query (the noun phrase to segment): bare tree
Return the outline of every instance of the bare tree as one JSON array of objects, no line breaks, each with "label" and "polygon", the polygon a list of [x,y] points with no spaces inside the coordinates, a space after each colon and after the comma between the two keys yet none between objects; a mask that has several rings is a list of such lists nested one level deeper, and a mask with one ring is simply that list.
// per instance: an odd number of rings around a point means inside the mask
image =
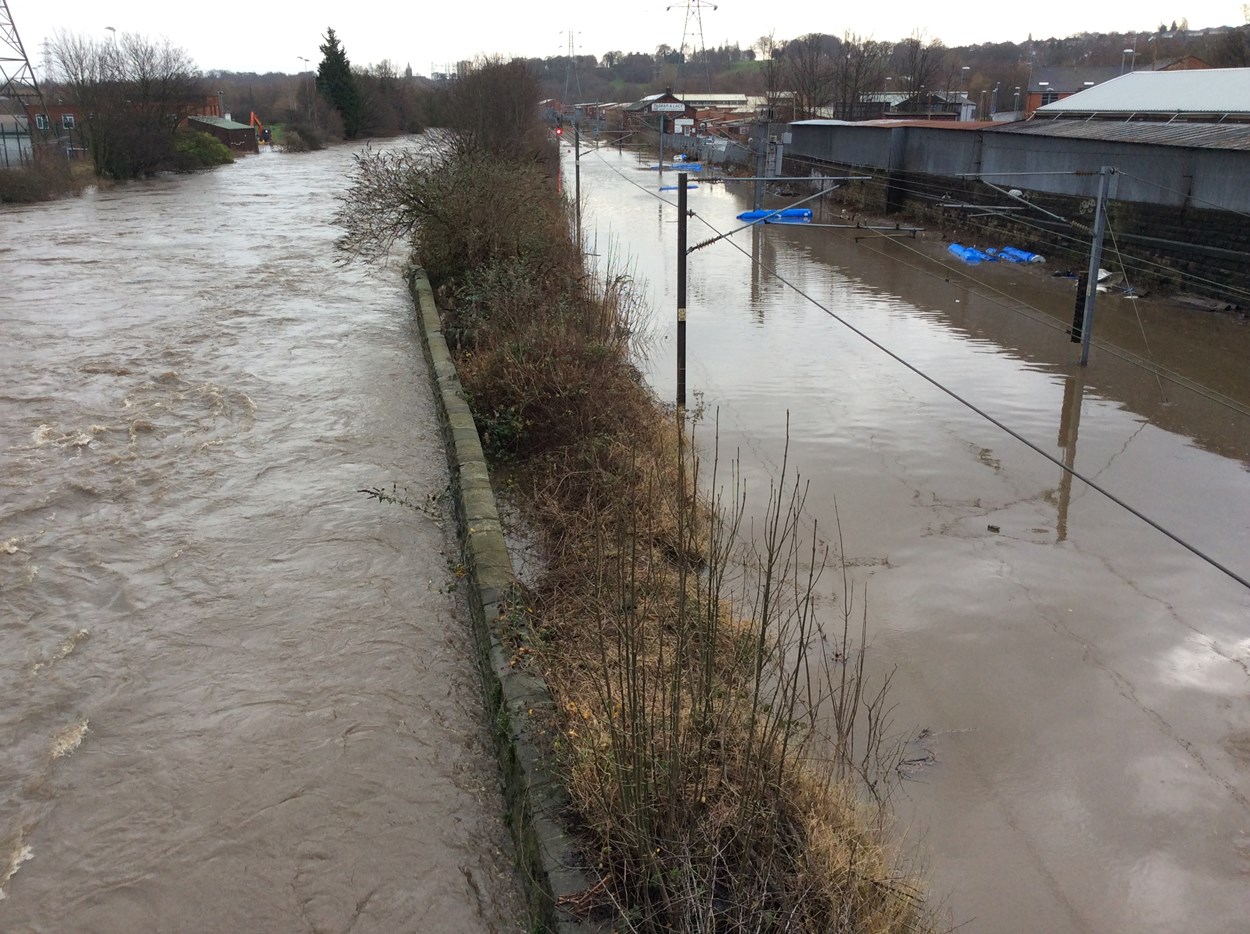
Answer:
[{"label": "bare tree", "polygon": [[758,50],[760,65],[759,74],[762,79],[766,110],[765,118],[769,121],[784,119],[781,112],[782,98],[782,81],[783,77],[782,56],[784,44],[776,41],[773,33],[759,38],[753,46]]},{"label": "bare tree", "polygon": [[155,41],[130,32],[101,41],[60,31],[45,45],[46,66],[52,81],[60,85],[73,106],[97,173],[116,178],[141,177],[166,167],[172,155],[174,135],[187,115],[204,104],[205,93],[199,73],[188,54],[165,39]]},{"label": "bare tree", "polygon": [[811,33],[787,43],[785,57],[785,76],[794,94],[796,116],[811,116],[831,100],[836,79],[836,63],[830,47],[838,41],[823,34]]},{"label": "bare tree", "polygon": [[451,124],[460,146],[519,161],[540,161],[551,158],[554,150],[546,141],[546,130],[533,119],[540,96],[537,79],[522,60],[507,62],[497,59],[479,59],[472,72],[457,81],[450,94]]},{"label": "bare tree", "polygon": [[889,43],[864,38],[848,31],[843,37],[835,69],[834,94],[839,118],[849,120],[860,119],[863,115],[862,97],[864,93],[880,89],[892,48]]},{"label": "bare tree", "polygon": [[929,40],[923,31],[916,31],[910,37],[896,44],[894,59],[902,89],[914,95],[924,89],[934,92],[941,81],[946,50],[940,39]]}]

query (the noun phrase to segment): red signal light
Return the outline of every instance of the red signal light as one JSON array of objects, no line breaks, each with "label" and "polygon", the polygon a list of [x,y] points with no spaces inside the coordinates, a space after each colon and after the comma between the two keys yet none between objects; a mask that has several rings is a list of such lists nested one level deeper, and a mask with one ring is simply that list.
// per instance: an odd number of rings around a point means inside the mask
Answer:
[{"label": "red signal light", "polygon": [[556,136],[563,136],[563,126],[557,126],[554,131]]}]

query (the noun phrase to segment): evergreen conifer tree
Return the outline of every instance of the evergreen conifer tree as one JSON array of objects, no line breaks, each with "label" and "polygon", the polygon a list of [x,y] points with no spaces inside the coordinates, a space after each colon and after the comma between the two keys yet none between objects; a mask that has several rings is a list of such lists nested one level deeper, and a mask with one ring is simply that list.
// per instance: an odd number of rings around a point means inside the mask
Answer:
[{"label": "evergreen conifer tree", "polygon": [[317,90],[341,114],[346,138],[355,140],[363,126],[363,103],[348,59],[333,29],[328,27],[323,44],[319,47],[323,54],[323,59],[319,65],[316,81]]}]

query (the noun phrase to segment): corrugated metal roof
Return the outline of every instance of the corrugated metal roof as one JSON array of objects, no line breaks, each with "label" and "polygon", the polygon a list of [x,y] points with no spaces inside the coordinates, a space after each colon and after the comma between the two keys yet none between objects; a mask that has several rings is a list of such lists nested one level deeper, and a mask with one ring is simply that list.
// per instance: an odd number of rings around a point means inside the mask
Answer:
[{"label": "corrugated metal roof", "polygon": [[928,120],[921,116],[908,115],[869,120],[851,121],[835,119],[811,119],[792,121],[789,126],[847,126],[885,128],[898,127],[908,127],[927,128],[937,130],[965,132],[982,130],[991,127],[996,127],[1002,125],[988,121],[958,121],[947,119],[938,119]]},{"label": "corrugated metal roof", "polygon": [[1225,149],[1250,151],[1250,124],[1227,123],[1136,121],[1111,120],[1035,119],[1029,121],[996,126],[987,132],[1060,138],[1083,139],[1207,149]]},{"label": "corrugated metal roof", "polygon": [[1189,113],[1250,114],[1250,68],[1229,68],[1170,71],[1139,71],[1120,76],[1038,109],[1038,114],[1088,113],[1123,114],[1137,113],[1164,114]]}]

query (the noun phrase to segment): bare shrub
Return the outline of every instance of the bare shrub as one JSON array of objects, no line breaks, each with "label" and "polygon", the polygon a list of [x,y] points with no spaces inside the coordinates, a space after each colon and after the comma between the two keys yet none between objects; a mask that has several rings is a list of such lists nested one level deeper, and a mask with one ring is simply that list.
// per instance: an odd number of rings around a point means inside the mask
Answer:
[{"label": "bare shrub", "polygon": [[0,170],[0,203],[30,203],[50,200],[81,191],[86,185],[81,173],[75,173],[71,164],[57,155],[47,155],[36,160],[32,165],[12,169]]},{"label": "bare shrub", "polygon": [[[864,689],[863,643],[829,630],[815,610],[815,593],[827,562],[814,528],[803,528],[803,483],[786,468],[772,486],[760,526],[747,524],[745,491],[736,467],[721,489],[718,461],[702,469],[674,433],[654,435],[661,443],[639,448],[633,487],[614,474],[602,477],[628,500],[627,508],[608,508],[583,518],[581,536],[565,542],[536,598],[550,633],[547,665],[567,719],[561,742],[574,798],[593,845],[591,856],[607,881],[603,889],[634,931],[895,931],[928,929],[918,885],[901,872],[887,841],[882,781],[894,767],[882,691]],[[860,775],[871,775],[877,798],[860,796]],[[829,718],[843,727],[835,736],[824,733]]]}]

